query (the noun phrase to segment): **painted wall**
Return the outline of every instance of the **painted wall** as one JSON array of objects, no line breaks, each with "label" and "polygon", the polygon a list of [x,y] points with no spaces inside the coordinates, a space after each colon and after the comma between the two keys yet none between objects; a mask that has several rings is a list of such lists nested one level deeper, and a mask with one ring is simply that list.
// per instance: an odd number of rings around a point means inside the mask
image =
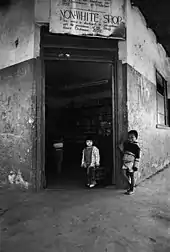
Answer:
[{"label": "painted wall", "polygon": [[34,18],[34,0],[8,0],[4,6],[0,5],[0,69],[25,61],[32,58],[36,57],[39,52],[34,48],[34,43],[37,39],[37,33],[35,33]]},{"label": "painted wall", "polygon": [[50,11],[50,0],[35,0],[35,21],[39,23],[49,23]]},{"label": "painted wall", "polygon": [[11,183],[17,183],[27,188],[32,184],[33,177],[32,169],[33,145],[36,139],[31,135],[34,133],[35,111],[35,91],[34,72],[33,68],[34,62],[33,58],[36,58],[39,54],[39,43],[40,35],[38,26],[34,24],[34,0],[8,0],[2,5],[0,2],[0,161],[0,183],[9,181]]},{"label": "painted wall", "polygon": [[170,130],[164,129],[156,128],[157,121],[156,94],[156,85],[154,84],[129,65],[127,65],[128,72],[127,77],[127,95],[128,99],[127,103],[128,111],[128,128],[137,130],[139,134],[139,143],[142,152],[140,168],[139,172],[137,174],[137,183],[143,179],[147,177],[166,166],[166,165],[170,163]]},{"label": "painted wall", "polygon": [[33,77],[33,68],[34,64],[33,60],[29,60],[19,64],[0,70],[0,161],[1,159],[0,168],[0,183],[6,180],[11,171],[17,174],[19,170],[20,171],[24,180],[31,184],[32,182],[32,164],[33,138],[35,115],[35,106],[34,108],[35,100],[35,91]]},{"label": "painted wall", "polygon": [[140,11],[136,7],[132,7],[127,0],[127,42],[119,42],[119,57],[127,69],[127,103],[128,125],[128,130],[134,129],[139,132],[139,142],[142,152],[141,163],[139,172],[136,175],[136,181],[137,183],[164,167],[170,162],[170,130],[156,128],[157,122],[156,86],[156,68],[169,83],[170,77],[170,61],[161,45],[157,43],[155,34],[148,28],[144,18]]},{"label": "painted wall", "polygon": [[[149,79],[151,82],[155,83],[155,68],[159,70],[166,79],[170,82],[170,58],[166,54],[165,50],[161,45],[157,43],[156,37],[152,30],[148,28],[145,20],[138,8],[132,7],[129,0],[126,0],[126,15],[127,39],[126,41],[119,41],[119,58],[123,63],[127,63],[133,67],[139,72]],[[35,21],[38,23],[49,23],[50,7],[50,0],[35,0]],[[170,86],[168,89],[169,98],[170,96]]]},{"label": "painted wall", "polygon": [[119,58],[123,63],[127,63],[135,69],[149,80],[154,83],[156,83],[155,76],[155,69],[157,69],[164,77],[166,79],[170,82],[170,58],[168,58],[164,49],[157,41],[156,37],[152,30],[148,28],[144,17],[140,11],[137,7],[132,7],[129,0],[127,0],[126,10],[127,16],[127,38],[126,42],[119,42]]},{"label": "painted wall", "polygon": [[[119,59],[124,64],[123,69],[125,69],[124,74],[127,72],[127,81],[126,79],[127,87],[127,105],[125,102],[123,94],[126,90],[119,88],[119,102],[121,106],[123,102],[124,111],[118,114],[118,121],[120,122],[122,135],[118,136],[119,141],[125,133],[126,127],[126,118],[128,122],[128,129],[136,129],[139,133],[139,142],[142,150],[142,154],[140,170],[137,174],[137,183],[144,178],[147,177],[163,167],[170,161],[170,152],[167,151],[170,149],[170,130],[160,129],[156,128],[157,121],[156,112],[156,85],[155,72],[156,68],[170,84],[170,58],[168,58],[162,45],[158,44],[155,34],[148,28],[145,20],[138,8],[132,7],[129,0],[127,0],[126,10],[127,18],[127,41],[119,41]],[[35,9],[36,19],[39,22],[50,22],[48,17],[49,9],[48,0],[37,0],[37,5]],[[118,79],[123,75],[119,72]],[[43,11],[46,7],[46,12]],[[169,98],[170,96],[170,91],[169,92]]]},{"label": "painted wall", "polygon": [[[0,9],[0,69],[6,68],[0,71],[0,115],[1,119],[0,126],[0,155],[1,161],[0,176],[3,181],[11,170],[15,172],[20,170],[25,181],[32,182],[32,165],[31,161],[32,157],[32,135],[34,131],[34,120],[35,116],[34,99],[33,62],[28,60],[39,56],[39,26],[34,26],[34,13],[37,21],[48,22],[49,12],[49,2],[45,0],[37,0],[37,4],[34,9],[34,0],[11,0],[11,3]],[[128,63],[127,68],[127,100],[129,129],[138,129],[140,137],[139,141],[142,149],[142,155],[141,166],[137,180],[139,180],[153,173],[169,162],[169,145],[170,131],[162,129],[156,129],[155,67],[159,70],[168,81],[170,77],[170,63],[161,45],[157,44],[155,36],[151,30],[147,28],[143,17],[137,8],[132,7],[127,0],[127,42],[119,42],[119,58],[124,63]]]}]

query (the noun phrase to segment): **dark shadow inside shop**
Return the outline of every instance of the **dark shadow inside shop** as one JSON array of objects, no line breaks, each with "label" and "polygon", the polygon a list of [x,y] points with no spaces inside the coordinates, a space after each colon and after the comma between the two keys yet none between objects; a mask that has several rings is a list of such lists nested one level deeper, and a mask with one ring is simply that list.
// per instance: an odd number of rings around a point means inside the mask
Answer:
[{"label": "dark shadow inside shop", "polygon": [[[84,186],[84,170],[79,166],[81,165],[82,151],[85,146],[85,138],[90,135],[94,138],[94,144],[99,148],[101,159],[101,166],[106,170],[105,180],[105,184],[110,184],[112,175],[112,158],[113,154],[112,129],[112,65],[108,63],[86,62],[82,61],[60,60],[45,60],[46,113],[46,158],[45,169],[46,173],[47,187],[71,183],[74,185]],[[61,171],[57,172],[57,159],[59,158],[56,154],[56,150],[53,145],[57,142],[61,142],[61,137],[63,142],[63,157],[61,165]]]}]

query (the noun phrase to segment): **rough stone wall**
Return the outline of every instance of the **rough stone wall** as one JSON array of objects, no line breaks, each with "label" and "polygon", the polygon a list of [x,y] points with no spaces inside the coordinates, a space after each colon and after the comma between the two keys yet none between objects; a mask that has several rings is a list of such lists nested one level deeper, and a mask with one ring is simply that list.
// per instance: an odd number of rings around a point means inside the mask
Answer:
[{"label": "rough stone wall", "polygon": [[34,100],[35,91],[33,87],[33,59],[7,68],[0,71],[0,161],[0,183],[7,182],[7,178],[11,171],[17,174],[19,170],[24,180],[31,184],[32,182],[32,162],[33,140],[34,125],[35,109],[33,104],[35,104]]},{"label": "rough stone wall", "polygon": [[0,69],[13,65],[18,63],[35,57],[34,48],[35,31],[34,22],[34,0],[8,0],[5,5],[0,5]]},{"label": "rough stone wall", "polygon": [[141,158],[140,170],[137,174],[137,183],[143,179],[153,174],[170,163],[170,130],[156,128],[157,121],[156,94],[156,86],[145,77],[138,72],[133,68],[131,66],[127,65],[128,72],[127,77],[128,111],[128,125],[129,129],[136,129],[139,133],[139,144],[141,148],[142,153]]}]

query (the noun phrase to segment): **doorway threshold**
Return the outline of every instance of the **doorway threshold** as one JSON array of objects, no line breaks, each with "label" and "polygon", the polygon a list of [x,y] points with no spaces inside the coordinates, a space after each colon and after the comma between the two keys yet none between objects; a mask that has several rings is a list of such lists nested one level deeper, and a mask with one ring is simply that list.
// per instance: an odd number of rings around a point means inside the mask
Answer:
[{"label": "doorway threshold", "polygon": [[61,180],[63,179],[60,180],[52,183],[47,186],[46,190],[63,190],[78,189],[84,189],[84,184],[83,186],[82,182],[71,180]]}]

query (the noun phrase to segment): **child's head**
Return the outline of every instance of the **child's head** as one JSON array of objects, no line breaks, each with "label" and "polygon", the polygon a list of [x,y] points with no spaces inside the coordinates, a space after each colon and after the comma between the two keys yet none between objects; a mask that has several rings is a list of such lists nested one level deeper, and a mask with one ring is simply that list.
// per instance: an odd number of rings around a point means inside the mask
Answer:
[{"label": "child's head", "polygon": [[86,145],[87,147],[91,147],[93,145],[93,141],[92,137],[87,137],[86,140]]},{"label": "child's head", "polygon": [[132,130],[128,132],[128,137],[129,141],[134,142],[137,140],[138,136],[138,132],[136,130]]}]

